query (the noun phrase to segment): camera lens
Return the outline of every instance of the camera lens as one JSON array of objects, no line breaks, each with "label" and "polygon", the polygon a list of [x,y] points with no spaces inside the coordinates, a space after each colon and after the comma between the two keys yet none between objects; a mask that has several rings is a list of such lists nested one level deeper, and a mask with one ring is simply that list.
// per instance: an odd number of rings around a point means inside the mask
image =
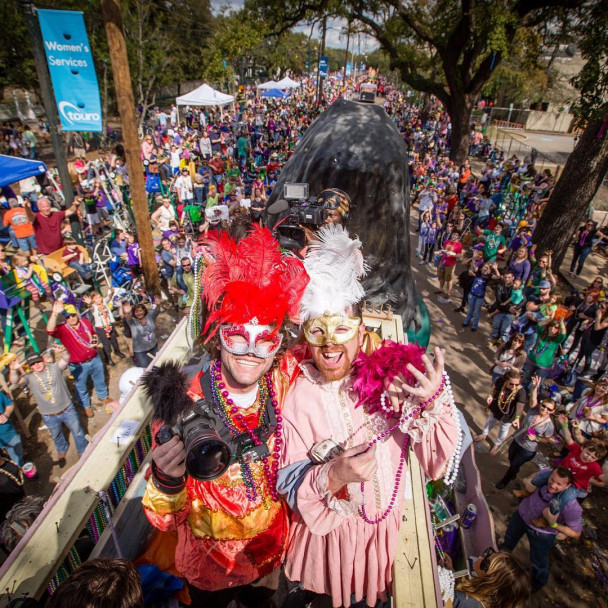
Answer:
[{"label": "camera lens", "polygon": [[188,474],[197,480],[206,481],[214,479],[222,475],[230,465],[231,459],[231,452],[227,444],[222,440],[213,426],[203,423],[199,422],[186,430],[185,435],[186,458],[185,463]]}]

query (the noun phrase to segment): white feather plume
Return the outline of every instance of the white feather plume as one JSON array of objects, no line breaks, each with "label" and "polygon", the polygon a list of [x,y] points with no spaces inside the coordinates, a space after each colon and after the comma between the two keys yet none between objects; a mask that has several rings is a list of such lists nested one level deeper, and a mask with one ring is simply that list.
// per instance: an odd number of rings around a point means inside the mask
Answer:
[{"label": "white feather plume", "polygon": [[363,299],[365,293],[360,281],[369,269],[360,250],[362,245],[360,240],[350,238],[347,230],[340,225],[333,224],[322,227],[315,235],[318,240],[311,241],[304,263],[310,281],[300,302],[300,316],[302,321],[320,316],[327,312],[334,314],[342,314],[347,308]]}]

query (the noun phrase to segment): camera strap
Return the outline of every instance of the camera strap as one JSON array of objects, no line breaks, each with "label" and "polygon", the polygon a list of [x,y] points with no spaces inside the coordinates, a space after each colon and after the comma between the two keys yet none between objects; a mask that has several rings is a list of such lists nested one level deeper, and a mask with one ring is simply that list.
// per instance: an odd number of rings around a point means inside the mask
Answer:
[{"label": "camera strap", "polygon": [[[261,425],[253,430],[261,441],[266,442],[272,435],[276,429],[277,423],[275,414],[270,395],[268,395],[266,402],[260,406],[264,408]],[[210,371],[208,370],[200,376],[200,385],[201,389],[200,400],[204,402],[206,408],[210,410],[220,419],[222,414],[214,403],[212,398],[211,377]],[[235,437],[249,438],[248,434],[245,432]],[[227,432],[232,436],[227,428],[223,425]]]}]

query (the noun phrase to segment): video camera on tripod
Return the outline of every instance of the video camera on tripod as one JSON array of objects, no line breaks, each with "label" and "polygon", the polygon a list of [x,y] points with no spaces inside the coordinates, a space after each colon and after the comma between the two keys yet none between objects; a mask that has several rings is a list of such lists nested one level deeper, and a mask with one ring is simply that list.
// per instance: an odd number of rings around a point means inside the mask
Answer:
[{"label": "video camera on tripod", "polygon": [[304,248],[307,243],[305,227],[314,230],[325,224],[329,214],[333,211],[339,211],[341,217],[347,219],[350,206],[350,199],[346,193],[336,188],[323,190],[318,196],[309,196],[309,183],[284,183],[283,198],[278,200],[268,208],[268,214],[272,216],[280,216],[279,220],[275,223],[273,231],[281,247],[289,249],[299,250]]}]

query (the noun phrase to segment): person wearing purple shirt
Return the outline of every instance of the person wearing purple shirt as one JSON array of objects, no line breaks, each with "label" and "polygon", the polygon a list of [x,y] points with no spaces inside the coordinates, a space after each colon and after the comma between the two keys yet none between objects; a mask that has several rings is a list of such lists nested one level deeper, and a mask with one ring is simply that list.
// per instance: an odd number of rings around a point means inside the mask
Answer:
[{"label": "person wearing purple shirt", "polygon": [[127,246],[126,250],[127,254],[127,263],[131,270],[133,278],[140,276],[142,274],[141,263],[141,256],[140,252],[141,248],[135,239],[135,235],[132,233],[127,233]]},{"label": "person wearing purple shirt", "polygon": [[530,274],[531,270],[531,264],[528,258],[528,249],[523,245],[517,249],[515,254],[508,265],[508,269],[513,273],[514,279],[521,279],[522,283],[525,285]]},{"label": "person wearing purple shirt", "polygon": [[549,527],[539,528],[533,525],[532,521],[542,516],[544,509],[564,491],[573,484],[572,472],[564,467],[558,466],[551,474],[546,484],[536,489],[533,494],[523,500],[518,509],[510,519],[503,543],[499,548],[513,551],[523,536],[527,535],[530,546],[530,557],[532,564],[532,575],[533,589],[538,590],[548,582],[549,574],[548,555],[559,533],[562,537],[579,538],[582,531],[582,508],[577,501],[570,501],[561,511],[556,523]]}]

